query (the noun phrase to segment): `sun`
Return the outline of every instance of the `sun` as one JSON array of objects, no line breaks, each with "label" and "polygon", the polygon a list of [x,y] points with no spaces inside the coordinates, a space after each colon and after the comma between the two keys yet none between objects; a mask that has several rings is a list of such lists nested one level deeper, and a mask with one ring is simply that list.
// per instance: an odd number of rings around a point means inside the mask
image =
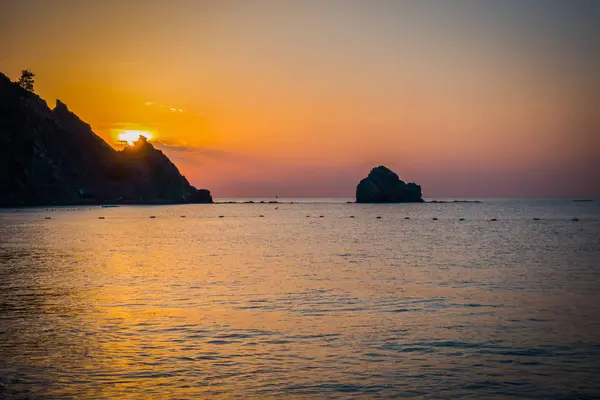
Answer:
[{"label": "sun", "polygon": [[146,139],[150,140],[153,136],[151,132],[146,131],[136,130],[125,130],[118,134],[118,140],[121,142],[126,142],[130,145],[134,145],[134,142],[138,140],[140,136],[144,136]]}]

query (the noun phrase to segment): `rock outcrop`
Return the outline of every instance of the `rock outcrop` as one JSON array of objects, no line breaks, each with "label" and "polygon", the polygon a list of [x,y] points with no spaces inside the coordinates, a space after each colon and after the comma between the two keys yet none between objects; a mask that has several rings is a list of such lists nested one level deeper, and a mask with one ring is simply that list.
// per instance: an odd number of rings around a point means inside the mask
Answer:
[{"label": "rock outcrop", "polygon": [[92,131],[91,127],[68,109],[59,99],[54,109],[50,109],[40,97],[23,89],[0,72],[0,206],[95,204],[129,204],[209,203],[213,201],[208,190],[194,188],[162,151],[156,149],[142,137],[138,142],[119,151],[114,149]]},{"label": "rock outcrop", "polygon": [[415,202],[423,202],[420,186],[414,183],[406,183],[399,179],[398,175],[384,166],[379,166],[371,170],[367,178],[361,180],[356,189],[356,203],[392,203]]},{"label": "rock outcrop", "polygon": [[191,193],[189,197],[188,198],[188,202],[191,203],[213,203],[213,199],[211,194],[209,190],[205,189],[196,189],[196,191]]}]

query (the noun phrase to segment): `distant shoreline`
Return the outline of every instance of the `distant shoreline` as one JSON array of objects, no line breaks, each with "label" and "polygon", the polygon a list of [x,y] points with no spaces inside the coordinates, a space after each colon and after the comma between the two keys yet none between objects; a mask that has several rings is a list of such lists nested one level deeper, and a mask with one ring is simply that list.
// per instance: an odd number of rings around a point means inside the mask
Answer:
[{"label": "distant shoreline", "polygon": [[[295,204],[301,202],[289,201],[266,200],[255,201],[251,200],[243,201],[231,201],[215,201],[214,204]],[[480,203],[483,201],[477,200],[453,200],[449,201],[439,200],[434,200],[430,201],[425,201],[417,204],[430,203]],[[383,202],[363,203],[359,203],[355,201],[345,201],[343,204],[415,204],[415,202]],[[342,204],[342,201],[338,203]]]},{"label": "distant shoreline", "polygon": [[[389,205],[396,204],[417,204],[415,203],[358,203],[355,201],[349,201],[348,198],[315,198],[308,197],[304,198],[299,198],[280,200],[250,200],[246,197],[239,200],[232,200],[228,199],[211,203],[170,202],[85,202],[54,204],[31,204],[9,205],[0,205],[0,210],[42,208],[84,207],[102,207],[107,208],[125,206],[164,206],[187,205],[201,204],[226,205],[234,204],[261,205],[278,205],[311,204],[329,203],[340,204],[375,204],[380,205],[385,204]],[[495,200],[560,200],[581,203],[595,202],[598,199],[557,198],[488,198],[484,199],[464,200],[427,200],[420,204],[474,204],[492,202]]]}]

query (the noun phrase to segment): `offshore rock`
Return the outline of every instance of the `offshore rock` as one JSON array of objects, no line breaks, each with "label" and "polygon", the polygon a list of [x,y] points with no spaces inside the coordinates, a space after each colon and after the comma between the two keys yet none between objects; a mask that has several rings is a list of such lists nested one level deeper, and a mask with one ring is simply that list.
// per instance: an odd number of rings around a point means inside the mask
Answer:
[{"label": "offshore rock", "polygon": [[356,189],[356,203],[393,203],[416,202],[423,202],[420,186],[414,183],[406,183],[399,179],[398,175],[384,166],[380,166],[372,169],[367,178],[362,179]]}]

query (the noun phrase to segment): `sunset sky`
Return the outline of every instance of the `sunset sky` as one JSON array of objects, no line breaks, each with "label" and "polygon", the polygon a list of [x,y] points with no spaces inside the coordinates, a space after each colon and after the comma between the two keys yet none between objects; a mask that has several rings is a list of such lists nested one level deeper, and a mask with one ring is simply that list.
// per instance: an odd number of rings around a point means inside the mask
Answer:
[{"label": "sunset sky", "polygon": [[600,197],[600,0],[454,1],[323,0],[281,1],[122,0],[88,1],[3,0],[0,6],[0,71],[16,80],[24,67],[36,72],[36,92],[53,106],[58,97],[105,139],[118,148],[117,135],[124,130],[151,131],[155,145],[167,153],[193,185],[209,188],[215,196],[352,197],[358,181],[373,167],[384,163],[403,179],[421,184],[425,197],[500,197],[549,196]]}]

